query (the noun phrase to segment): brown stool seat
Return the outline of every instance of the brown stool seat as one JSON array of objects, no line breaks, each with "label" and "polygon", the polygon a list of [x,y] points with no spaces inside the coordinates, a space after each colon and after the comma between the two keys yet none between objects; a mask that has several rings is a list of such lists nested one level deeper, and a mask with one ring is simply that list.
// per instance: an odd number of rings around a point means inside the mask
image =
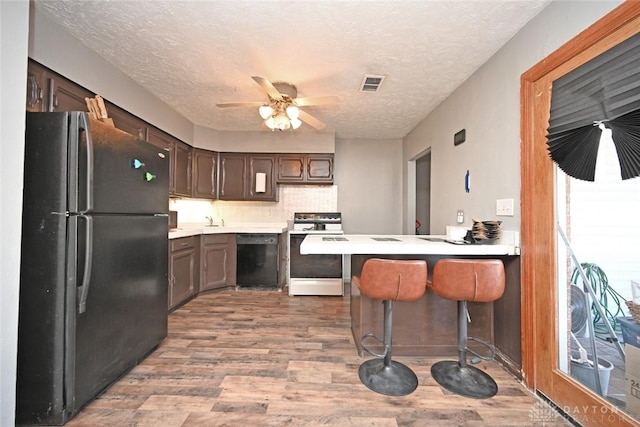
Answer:
[{"label": "brown stool seat", "polygon": [[[502,297],[505,286],[505,274],[503,261],[494,259],[479,259],[475,260],[457,259],[444,259],[437,262],[434,268],[432,280],[429,285],[435,294],[443,298],[458,301],[458,361],[440,361],[433,365],[431,369],[432,376],[441,386],[454,393],[473,398],[488,398],[493,396],[497,393],[498,387],[494,380],[487,374],[476,367],[467,365],[466,358],[467,346],[467,339],[474,339],[467,336],[467,324],[468,320],[467,301],[480,302],[492,302]],[[475,340],[490,347],[493,358],[494,351],[492,346],[479,340]]]},{"label": "brown stool seat", "polygon": [[442,298],[458,301],[462,300],[476,302],[492,302],[502,297],[505,285],[505,275],[503,262],[497,259],[479,260],[455,259],[444,259],[435,264],[431,286],[432,290]]},{"label": "brown stool seat", "polygon": [[[354,275],[351,282],[356,285],[363,295],[376,300],[382,300],[384,305],[384,338],[380,339],[371,333],[363,335],[361,341],[363,349],[378,358],[365,361],[359,368],[359,376],[362,382],[370,389],[379,393],[392,396],[401,396],[409,394],[417,388],[418,382],[417,377],[413,371],[405,365],[391,359],[392,345],[392,331],[393,301],[411,301],[416,300],[423,296],[426,291],[427,279],[427,263],[423,260],[395,260],[371,258],[364,263],[360,277]],[[369,350],[364,344],[364,340],[371,337],[384,344],[384,350],[383,354],[377,354]]]},{"label": "brown stool seat", "polygon": [[365,261],[360,277],[354,276],[352,280],[364,295],[376,300],[411,301],[419,299],[426,292],[427,263],[423,260],[396,260],[371,258]]}]

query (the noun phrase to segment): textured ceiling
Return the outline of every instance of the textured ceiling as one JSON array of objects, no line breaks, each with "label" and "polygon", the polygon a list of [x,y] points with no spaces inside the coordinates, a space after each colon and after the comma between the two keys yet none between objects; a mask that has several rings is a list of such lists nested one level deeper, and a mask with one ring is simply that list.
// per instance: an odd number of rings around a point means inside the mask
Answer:
[{"label": "textured ceiling", "polygon": [[[303,1],[248,1],[218,0],[196,1],[139,1],[35,0],[36,8],[66,29],[82,42],[195,124],[220,130],[259,131],[262,125],[256,108],[217,108],[216,103],[268,100],[265,93],[251,78],[254,74],[274,81],[285,81],[297,85],[299,97],[333,95],[339,98],[339,105],[310,106],[303,109],[327,124],[326,130],[335,132],[337,138],[395,139],[403,137],[501,47],[551,0],[489,1],[414,1],[402,0],[370,1],[307,0]],[[378,93],[358,92],[364,74],[386,75]],[[306,123],[297,131],[314,131]]]}]

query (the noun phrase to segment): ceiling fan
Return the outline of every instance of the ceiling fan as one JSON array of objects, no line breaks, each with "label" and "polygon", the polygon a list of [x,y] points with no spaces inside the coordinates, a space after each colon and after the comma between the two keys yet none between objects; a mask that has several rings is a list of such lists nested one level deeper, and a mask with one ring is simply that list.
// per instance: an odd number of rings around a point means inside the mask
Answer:
[{"label": "ceiling fan", "polygon": [[268,97],[268,102],[257,101],[230,103],[220,103],[216,106],[221,108],[238,107],[259,107],[259,114],[265,121],[265,125],[272,130],[285,130],[290,128],[297,129],[304,122],[318,130],[324,129],[326,125],[322,122],[308,113],[298,107],[313,105],[319,105],[336,104],[339,99],[335,96],[322,96],[297,98],[297,88],[292,84],[284,82],[276,82],[272,83],[265,78],[257,76],[251,77],[264,89]]}]

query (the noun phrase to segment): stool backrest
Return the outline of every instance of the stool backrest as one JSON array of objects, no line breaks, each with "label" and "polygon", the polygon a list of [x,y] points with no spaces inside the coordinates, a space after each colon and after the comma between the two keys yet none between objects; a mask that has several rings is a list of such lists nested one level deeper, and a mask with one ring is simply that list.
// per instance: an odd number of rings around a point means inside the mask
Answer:
[{"label": "stool backrest", "polygon": [[371,258],[366,260],[363,266],[360,278],[356,282],[362,293],[372,299],[381,300],[414,301],[418,299],[426,292],[427,278],[427,263],[423,260],[398,260]]},{"label": "stool backrest", "polygon": [[504,292],[505,280],[504,263],[500,260],[494,259],[488,260],[442,259],[437,262],[434,268],[431,288],[439,296],[447,299],[463,301],[490,302],[501,298]]}]

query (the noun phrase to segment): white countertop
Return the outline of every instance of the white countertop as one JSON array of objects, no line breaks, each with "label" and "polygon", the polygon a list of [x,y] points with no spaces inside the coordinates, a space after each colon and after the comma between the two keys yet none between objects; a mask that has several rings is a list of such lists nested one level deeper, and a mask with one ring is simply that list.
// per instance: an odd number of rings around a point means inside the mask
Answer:
[{"label": "white countertop", "polygon": [[191,224],[179,225],[177,229],[172,230],[168,232],[169,239],[205,234],[241,233],[274,233],[279,234],[288,231],[288,224],[285,222],[271,222],[269,223],[232,223],[223,225],[218,225],[210,226],[202,224]]},{"label": "white countertop", "polygon": [[[444,241],[445,236],[435,235],[430,236],[422,235],[372,235],[346,234],[342,236],[308,235],[300,245],[300,254],[385,254],[464,255],[519,255],[520,251],[519,242],[519,232],[511,231],[502,231],[501,238],[494,244],[455,244]],[[343,238],[347,240],[335,240]]]}]

